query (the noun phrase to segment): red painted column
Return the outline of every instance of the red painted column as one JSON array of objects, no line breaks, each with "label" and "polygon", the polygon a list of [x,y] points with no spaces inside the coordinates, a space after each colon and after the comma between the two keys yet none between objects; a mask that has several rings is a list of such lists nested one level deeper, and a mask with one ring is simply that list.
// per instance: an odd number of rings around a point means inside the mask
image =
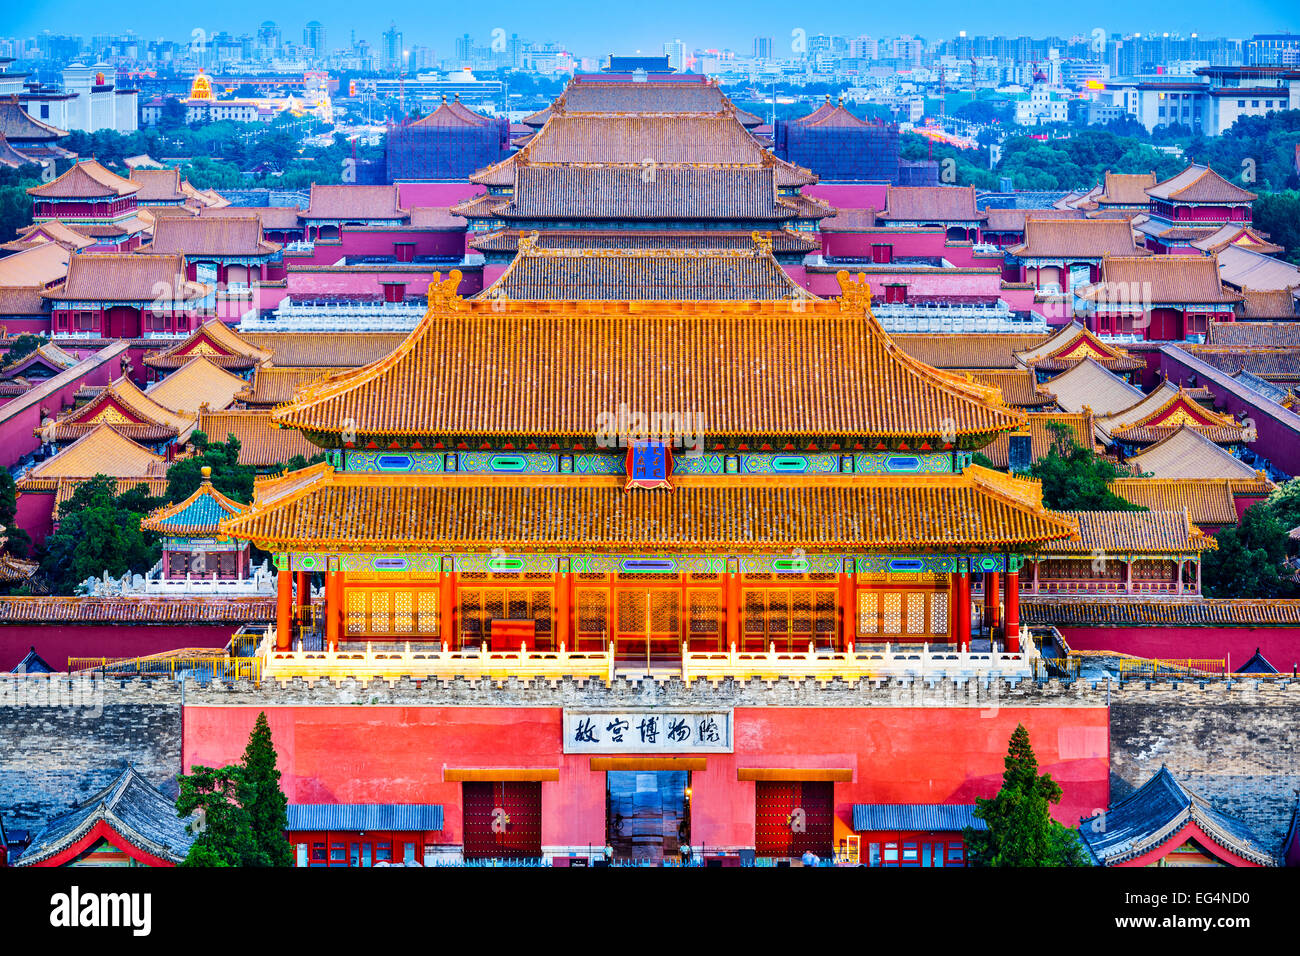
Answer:
[{"label": "red painted column", "polygon": [[339,643],[342,618],[342,572],[332,568],[327,572],[326,579],[325,612],[326,622],[325,634],[327,649],[337,652]]},{"label": "red painted column", "polygon": [[855,647],[856,631],[856,616],[857,610],[855,573],[846,571],[839,574],[841,613],[841,651],[847,653],[853,651]]},{"label": "red painted column", "polygon": [[286,568],[280,568],[277,572],[277,594],[276,639],[277,649],[286,650],[291,647],[291,622],[292,582],[291,571]]},{"label": "red painted column", "polygon": [[984,576],[984,624],[989,630],[990,637],[992,637],[992,631],[998,622],[999,597],[998,593],[1000,581],[1000,576],[998,572],[986,572]]},{"label": "red painted column", "polygon": [[970,577],[967,571],[961,570],[954,577],[954,599],[955,625],[954,642],[960,648],[969,646],[971,632],[971,600]]},{"label": "red painted column", "polygon": [[309,615],[310,601],[310,590],[307,571],[297,571],[295,585],[296,595],[296,603],[297,609],[296,620],[300,627],[306,624]]},{"label": "red painted column", "polygon": [[1007,652],[1016,653],[1020,651],[1019,630],[1019,571],[1008,571],[1005,577],[1005,635]]},{"label": "red painted column", "polygon": [[740,572],[728,572],[727,579],[727,595],[726,608],[727,630],[727,650],[734,646],[739,649],[741,641],[741,601]]},{"label": "red painted column", "polygon": [[571,650],[575,649],[571,637],[570,573],[566,571],[561,571],[557,573],[554,591],[555,623],[553,645],[557,650],[562,645]]},{"label": "red painted column", "polygon": [[454,572],[444,565],[439,581],[439,629],[441,642],[446,645],[449,650],[455,649],[454,636],[454,621],[455,599]]}]

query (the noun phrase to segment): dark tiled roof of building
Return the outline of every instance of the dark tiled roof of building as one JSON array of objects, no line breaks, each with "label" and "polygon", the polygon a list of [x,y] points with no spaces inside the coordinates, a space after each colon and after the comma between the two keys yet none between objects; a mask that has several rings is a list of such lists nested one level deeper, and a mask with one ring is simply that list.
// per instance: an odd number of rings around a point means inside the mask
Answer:
[{"label": "dark tiled roof of building", "polygon": [[207,218],[179,217],[170,216],[159,219],[155,225],[152,241],[139,250],[144,253],[182,254],[194,259],[205,255],[227,257],[262,257],[271,255],[281,248],[279,244],[263,239],[261,220],[251,215],[243,218],[231,217]]},{"label": "dark tiled roof of building", "polygon": [[95,827],[102,822],[131,845],[153,856],[175,864],[184,859],[196,837],[187,832],[187,821],[179,817],[173,800],[165,796],[128,765],[112,783],[68,812],[51,820],[33,839],[14,865],[32,866],[54,857],[90,836]]},{"label": "dark tiled roof of building", "polygon": [[1054,599],[1025,598],[1021,605],[1024,622],[1037,625],[1114,627],[1126,625],[1160,627],[1196,626],[1217,627],[1300,627],[1300,599],[1210,599],[1192,598],[1173,600],[1166,596],[1109,597],[1093,596],[1081,602],[1076,595]]},{"label": "dark tiled roof of building", "polygon": [[484,299],[528,299],[735,300],[815,299],[786,274],[770,251],[751,248],[747,250],[598,250],[594,249],[542,250],[525,238],[515,259],[498,279],[477,297]]},{"label": "dark tiled roof of building", "polygon": [[68,135],[68,131],[57,128],[32,117],[19,102],[16,94],[0,98],[0,134],[7,140],[18,142],[30,140],[40,142],[50,142]]},{"label": "dark tiled roof of building", "polygon": [[309,205],[300,215],[302,220],[406,220],[409,212],[401,207],[397,186],[367,185],[330,185],[312,184]]},{"label": "dark tiled roof of building", "polygon": [[981,221],[986,220],[986,213],[976,208],[975,187],[940,186],[904,187],[891,185],[888,190],[886,208],[880,215],[881,219],[893,221],[942,222],[958,222]]},{"label": "dark tiled roof of building", "polygon": [[496,217],[509,218],[791,220],[803,215],[826,215],[829,210],[777,195],[772,167],[723,167],[684,165],[557,165],[537,166],[529,164],[517,168],[515,194],[510,202],[494,210]]},{"label": "dark tiled roof of building", "polygon": [[1190,343],[1179,343],[1189,354],[1211,366],[1230,375],[1236,375],[1244,370],[1268,380],[1285,381],[1300,380],[1300,350],[1293,347],[1251,347],[1243,345],[1221,345],[1207,346]]},{"label": "dark tiled roof of building", "polygon": [[116,174],[93,159],[79,161],[56,179],[28,189],[30,195],[43,199],[103,198],[133,195],[139,193],[140,185]]},{"label": "dark tiled roof of building", "polygon": [[976,805],[938,804],[855,804],[853,810],[853,831],[858,832],[959,832],[968,827],[976,831],[988,830],[987,822],[974,816]]},{"label": "dark tiled roof of building", "polygon": [[1116,865],[1142,856],[1161,847],[1188,825],[1195,825],[1211,843],[1237,856],[1263,866],[1275,866],[1281,863],[1244,822],[1215,810],[1204,800],[1184,788],[1164,765],[1140,788],[1124,800],[1106,810],[1101,822],[1095,817],[1083,820],[1077,830],[1095,858],[1104,865]]},{"label": "dark tiled roof of building", "polygon": [[1207,166],[1193,164],[1174,176],[1147,189],[1147,194],[1153,198],[1174,202],[1192,203],[1199,202],[1222,202],[1245,203],[1251,202],[1257,198],[1255,194],[1233,184]]},{"label": "dark tiled roof of building", "polygon": [[457,98],[449,103],[444,95],[440,105],[431,113],[413,122],[411,126],[428,127],[437,127],[474,128],[492,125],[496,122],[490,117],[475,112],[462,105]]},{"label": "dark tiled roof of building", "polygon": [[275,598],[239,598],[199,596],[190,598],[115,598],[75,597],[0,597],[0,622],[88,623],[234,623],[271,622],[275,616]]},{"label": "dark tiled roof of building", "polygon": [[1065,258],[1100,259],[1106,256],[1141,256],[1146,253],[1137,246],[1130,223],[1125,219],[1088,219],[1036,218],[1031,214],[1025,219],[1023,243],[1008,249],[1009,254],[1023,258]]},{"label": "dark tiled roof of building", "polygon": [[[990,435],[1019,425],[1024,414],[1003,404],[999,391],[930,368],[896,348],[874,317],[864,296],[865,280],[841,274],[843,297],[837,301],[722,303],[463,301],[453,294],[460,274],[430,286],[430,310],[393,355],[360,370],[302,390],[296,403],[274,411],[283,424],[325,434],[338,434],[342,420],[351,419],[358,435],[566,436],[582,442],[594,437],[601,410],[619,408],[694,409],[706,417],[709,436],[784,435],[788,441],[823,441],[834,435],[873,436]],[[463,376],[461,368],[434,355],[490,355],[511,369],[494,377]],[[677,356],[674,362],[646,361],[650,356]]]},{"label": "dark tiled roof of building", "polygon": [[359,832],[369,831],[400,832],[420,832],[441,831],[443,827],[443,806],[434,804],[292,804],[288,804],[288,832],[334,831]]},{"label": "dark tiled roof of building", "polygon": [[182,303],[188,303],[206,294],[211,288],[205,284],[185,279],[186,262],[183,256],[178,254],[147,255],[128,253],[80,253],[71,256],[67,280],[45,294],[46,298],[81,301],[124,302],[153,302],[162,297]]},{"label": "dark tiled roof of building", "polygon": [[1297,312],[1296,290],[1284,289],[1279,290],[1257,291],[1244,288],[1241,292],[1243,300],[1238,311],[1239,316],[1246,319],[1288,319],[1294,328],[1300,329],[1300,316]]},{"label": "dark tiled roof of building", "polygon": [[[1140,311],[1149,304],[1176,303],[1234,303],[1240,301],[1240,296],[1224,289],[1220,280],[1217,260],[1213,257],[1174,255],[1154,256],[1112,256],[1101,263],[1101,281],[1076,291],[1082,298],[1096,301],[1099,309],[1117,308]],[[1141,295],[1135,296],[1133,290],[1141,290]]]}]

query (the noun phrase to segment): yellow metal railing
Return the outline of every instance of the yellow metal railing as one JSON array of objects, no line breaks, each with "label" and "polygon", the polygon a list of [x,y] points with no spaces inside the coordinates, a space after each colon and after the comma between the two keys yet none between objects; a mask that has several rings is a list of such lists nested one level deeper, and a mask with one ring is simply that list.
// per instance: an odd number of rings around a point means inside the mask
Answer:
[{"label": "yellow metal railing", "polygon": [[1123,658],[1116,663],[1118,671],[1122,677],[1135,677],[1145,675],[1156,676],[1173,673],[1211,675],[1220,676],[1227,673],[1227,659],[1157,659]]},{"label": "yellow metal railing", "polygon": [[115,676],[135,676],[176,678],[181,675],[203,680],[208,679],[226,681],[245,679],[260,682],[263,662],[259,657],[208,656],[204,657],[148,657],[124,659],[100,658],[69,658],[69,671],[94,672]]}]

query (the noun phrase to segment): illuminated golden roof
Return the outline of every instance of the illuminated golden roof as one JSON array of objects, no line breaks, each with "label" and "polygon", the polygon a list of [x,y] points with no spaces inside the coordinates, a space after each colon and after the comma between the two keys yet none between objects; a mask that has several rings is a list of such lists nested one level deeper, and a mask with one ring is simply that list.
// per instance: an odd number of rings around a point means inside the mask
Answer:
[{"label": "illuminated golden roof", "polygon": [[623,476],[514,476],[452,475],[418,476],[339,472],[321,465],[256,484],[254,504],[247,513],[221,522],[224,534],[269,548],[347,550],[383,548],[426,550],[431,547],[594,550],[677,549],[695,552],[803,547],[842,550],[918,547],[940,550],[1019,547],[1075,534],[1075,522],[1042,508],[1039,483],[972,466],[961,474],[913,476],[678,476],[671,491],[624,491]]},{"label": "illuminated golden roof", "polygon": [[228,407],[237,395],[248,386],[246,381],[219,367],[200,353],[184,365],[150,388],[145,394],[164,407],[187,416],[197,415],[201,407],[206,406],[214,411]]},{"label": "illuminated golden roof", "polygon": [[174,438],[192,424],[192,417],[179,414],[164,406],[139,389],[129,378],[123,377],[112,383],[87,404],[73,410],[49,428],[49,441],[62,442],[78,439],[99,425],[107,423],[132,440],[146,442],[160,442]]},{"label": "illuminated golden roof", "polygon": [[1026,415],[1003,404],[1000,390],[928,367],[896,346],[871,313],[866,278],[839,274],[844,295],[833,301],[715,302],[607,301],[465,301],[454,294],[460,273],[430,285],[429,308],[422,321],[392,354],[370,365],[301,387],[294,402],[274,410],[273,419],[335,444],[354,431],[360,444],[435,436],[528,441],[531,436],[592,443],[601,430],[600,422],[623,407],[643,413],[697,416],[708,439],[770,437],[803,449],[810,443],[903,441],[923,449],[951,447],[1019,426]]}]

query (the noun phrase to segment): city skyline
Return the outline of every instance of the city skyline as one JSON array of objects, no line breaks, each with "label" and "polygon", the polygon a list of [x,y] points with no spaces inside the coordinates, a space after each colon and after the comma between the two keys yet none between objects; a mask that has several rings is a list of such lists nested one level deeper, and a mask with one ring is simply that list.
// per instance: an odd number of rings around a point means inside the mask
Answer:
[{"label": "city skyline", "polygon": [[797,33],[881,37],[912,35],[934,41],[966,34],[1069,38],[1102,29],[1106,35],[1167,33],[1171,35],[1244,38],[1254,33],[1300,32],[1300,19],[1291,5],[1277,0],[1254,0],[1234,9],[1233,29],[1217,29],[1223,18],[1220,6],[1204,0],[1191,0],[1172,11],[1152,5],[1101,3],[1072,15],[1026,3],[1002,4],[995,9],[975,10],[940,0],[926,0],[899,11],[872,11],[869,15],[836,10],[830,3],[805,4],[800,15],[763,0],[743,7],[716,6],[702,12],[697,6],[672,0],[659,6],[652,23],[636,12],[620,17],[617,8],[602,9],[598,23],[584,14],[587,4],[563,0],[542,8],[501,11],[487,18],[463,11],[431,18],[426,8],[400,0],[386,6],[382,15],[356,23],[354,8],[333,4],[287,2],[271,6],[236,1],[203,16],[161,4],[142,4],[140,22],[124,22],[121,11],[73,0],[53,0],[34,8],[12,8],[0,15],[0,34],[24,38],[45,33],[83,35],[134,33],[144,39],[186,40],[197,30],[208,33],[255,34],[262,21],[273,20],[287,41],[300,45],[306,23],[317,20],[324,26],[327,50],[346,49],[352,36],[377,45],[391,21],[403,35],[405,44],[443,46],[449,54],[456,39],[468,32],[478,42],[488,43],[496,30],[534,42],[560,42],[581,55],[660,54],[664,43],[680,39],[690,49],[729,49],[743,56],[751,52],[754,37],[771,37],[774,57],[796,56]]}]

